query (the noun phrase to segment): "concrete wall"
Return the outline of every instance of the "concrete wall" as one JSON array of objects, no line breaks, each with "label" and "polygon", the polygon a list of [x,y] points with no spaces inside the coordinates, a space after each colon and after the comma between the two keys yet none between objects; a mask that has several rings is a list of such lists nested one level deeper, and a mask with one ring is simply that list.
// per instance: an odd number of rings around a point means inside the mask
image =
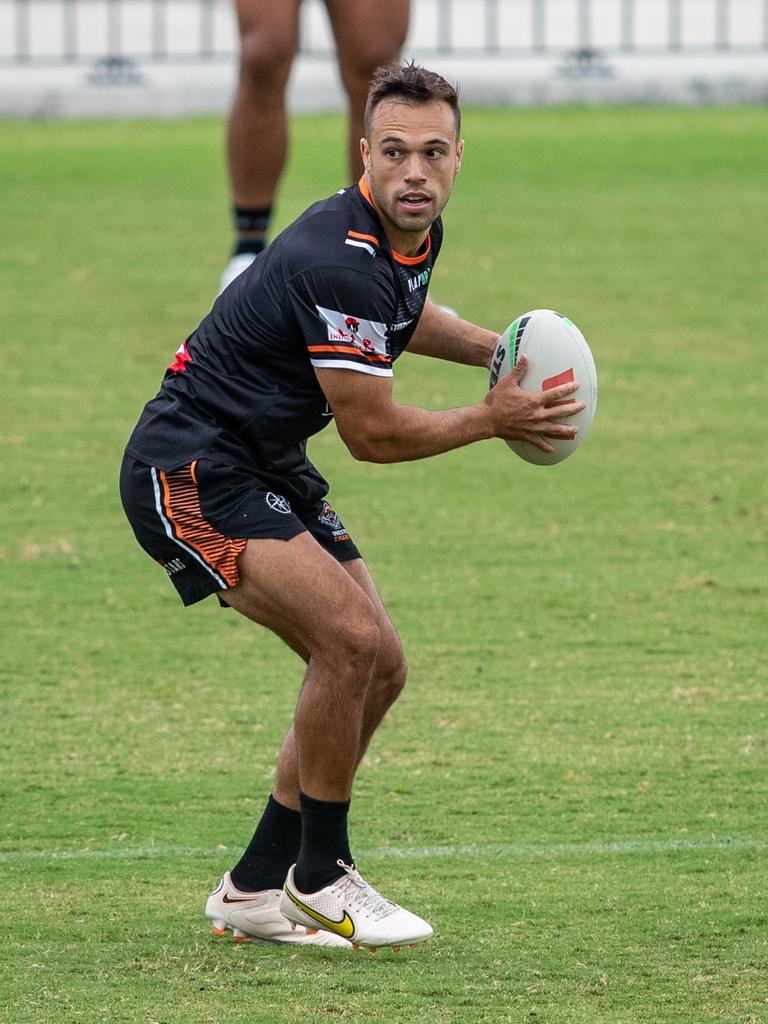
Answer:
[{"label": "concrete wall", "polygon": [[[484,58],[435,57],[423,62],[460,84],[464,103],[488,105],[539,105],[573,102],[595,103],[758,104],[768,103],[768,53],[745,55],[698,55],[624,56],[612,59],[583,70],[558,57]],[[205,113],[222,114],[228,107],[237,68],[232,58],[211,62],[135,65],[123,78],[101,75],[83,66],[0,67],[0,118],[25,118],[172,117]],[[299,57],[290,83],[290,107],[296,111],[342,110],[343,99],[333,61]]]}]

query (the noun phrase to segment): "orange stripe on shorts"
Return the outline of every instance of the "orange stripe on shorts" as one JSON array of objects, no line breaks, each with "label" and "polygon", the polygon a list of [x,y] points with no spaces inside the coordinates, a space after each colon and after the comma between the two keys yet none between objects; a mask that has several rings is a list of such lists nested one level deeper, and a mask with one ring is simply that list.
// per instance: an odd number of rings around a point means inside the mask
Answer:
[{"label": "orange stripe on shorts", "polygon": [[230,538],[218,532],[203,516],[200,504],[195,463],[188,465],[167,473],[161,471],[159,475],[163,490],[163,502],[166,515],[179,539],[196,551],[212,569],[220,575],[230,587],[236,586],[240,578],[236,560],[248,542],[245,538]]}]

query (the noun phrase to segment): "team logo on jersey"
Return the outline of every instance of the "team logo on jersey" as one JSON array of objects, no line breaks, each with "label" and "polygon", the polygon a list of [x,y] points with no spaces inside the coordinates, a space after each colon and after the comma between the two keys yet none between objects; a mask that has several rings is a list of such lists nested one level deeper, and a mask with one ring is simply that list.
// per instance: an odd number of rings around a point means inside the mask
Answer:
[{"label": "team logo on jersey", "polygon": [[332,342],[350,342],[362,352],[369,355],[387,356],[387,328],[386,324],[357,317],[344,312],[329,309],[316,305],[316,309],[321,319],[326,324],[328,340]]},{"label": "team logo on jersey", "polygon": [[325,526],[331,530],[335,542],[345,541],[350,539],[347,531],[340,519],[338,515],[328,502],[324,502],[322,511],[318,516],[318,520]]},{"label": "team logo on jersey", "polygon": [[268,506],[274,511],[283,514],[287,514],[291,512],[291,506],[289,502],[284,496],[276,494],[270,491],[267,494],[265,499]]}]

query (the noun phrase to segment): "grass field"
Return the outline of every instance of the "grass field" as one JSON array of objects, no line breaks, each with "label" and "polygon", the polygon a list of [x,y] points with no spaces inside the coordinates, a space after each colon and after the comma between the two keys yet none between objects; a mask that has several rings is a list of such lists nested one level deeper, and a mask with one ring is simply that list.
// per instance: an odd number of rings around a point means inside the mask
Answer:
[{"label": "grass field", "polygon": [[[766,301],[768,297],[768,139],[765,110],[566,109],[465,112],[466,161],[450,208],[433,294],[499,331],[519,312],[541,306],[566,311],[587,334],[600,372],[600,407],[590,438],[575,458],[552,470],[527,466],[496,441],[408,466],[370,466],[352,462],[332,428],[311,443],[314,459],[333,482],[331,498],[364,552],[404,638],[412,679],[361,766],[353,800],[353,850],[370,881],[432,921],[437,938],[421,950],[371,955],[214,942],[201,912],[207,893],[247,840],[269,790],[274,752],[291,715],[301,666],[277,641],[208,601],[184,613],[163,574],[137,549],[118,504],[116,478],[123,443],[180,341],[208,309],[229,242],[220,121],[4,124],[0,138],[0,328],[2,340],[2,573],[4,594],[1,872],[5,931],[0,970],[0,1020],[6,1024],[216,1024],[319,1021],[451,1024],[687,1024],[768,1020],[766,669]],[[297,119],[293,155],[279,207],[281,224],[342,181],[340,119]],[[486,387],[483,373],[408,356],[397,363],[397,398],[435,408],[475,401]]]}]

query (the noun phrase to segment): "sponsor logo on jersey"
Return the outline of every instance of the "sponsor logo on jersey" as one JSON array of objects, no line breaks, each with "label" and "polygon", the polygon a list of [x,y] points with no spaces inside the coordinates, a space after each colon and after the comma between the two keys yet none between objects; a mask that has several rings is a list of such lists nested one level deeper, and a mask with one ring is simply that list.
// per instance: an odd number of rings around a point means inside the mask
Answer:
[{"label": "sponsor logo on jersey", "polygon": [[378,353],[374,343],[371,339],[360,335],[360,323],[355,317],[346,317],[345,324],[351,337],[355,344],[365,352],[371,354]]},{"label": "sponsor logo on jersey", "polygon": [[389,329],[390,333],[393,333],[405,329],[413,323],[413,317],[409,318],[409,319],[392,324]]},{"label": "sponsor logo on jersey", "polygon": [[428,268],[412,276],[408,281],[408,287],[411,292],[419,290],[428,285],[432,268]]},{"label": "sponsor logo on jersey", "polygon": [[342,342],[351,343],[362,352],[367,355],[387,356],[387,328],[385,324],[360,318],[344,312],[325,308],[317,305],[316,308],[321,319],[326,324],[328,340],[334,342]]}]

